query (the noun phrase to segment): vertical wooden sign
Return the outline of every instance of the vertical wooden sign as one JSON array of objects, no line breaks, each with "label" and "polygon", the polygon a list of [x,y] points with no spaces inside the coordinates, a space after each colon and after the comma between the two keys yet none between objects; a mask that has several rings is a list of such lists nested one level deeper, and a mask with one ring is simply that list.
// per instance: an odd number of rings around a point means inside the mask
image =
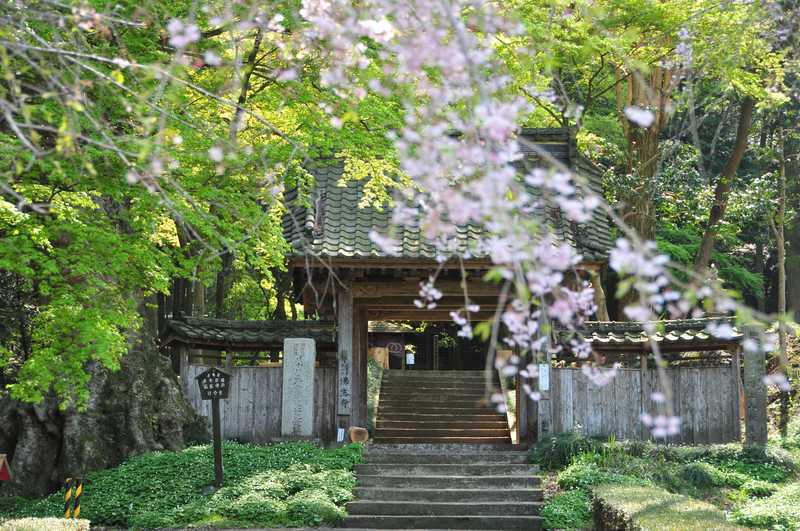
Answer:
[{"label": "vertical wooden sign", "polygon": [[353,325],[353,296],[351,291],[342,291],[337,294],[337,337],[338,347],[337,351],[338,371],[337,416],[347,416],[351,415],[352,399],[352,381]]}]

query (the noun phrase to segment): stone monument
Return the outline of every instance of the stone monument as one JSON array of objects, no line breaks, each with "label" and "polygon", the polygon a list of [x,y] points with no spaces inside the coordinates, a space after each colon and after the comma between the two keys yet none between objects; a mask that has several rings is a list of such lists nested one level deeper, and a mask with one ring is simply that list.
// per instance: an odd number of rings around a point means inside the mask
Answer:
[{"label": "stone monument", "polygon": [[282,437],[311,437],[313,433],[314,413],[314,375],[316,354],[315,343],[314,339],[300,338],[285,338],[284,343],[281,429]]}]

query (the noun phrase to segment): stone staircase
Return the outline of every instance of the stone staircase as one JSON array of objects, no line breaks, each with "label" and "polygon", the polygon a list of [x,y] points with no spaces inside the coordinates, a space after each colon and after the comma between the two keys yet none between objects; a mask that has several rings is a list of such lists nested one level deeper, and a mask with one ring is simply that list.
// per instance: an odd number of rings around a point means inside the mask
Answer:
[{"label": "stone staircase", "polygon": [[419,529],[504,530],[519,529],[536,530],[540,528],[539,512],[542,496],[536,467],[529,465],[525,449],[512,444],[506,416],[485,403],[484,371],[385,371],[382,381],[373,443],[368,446],[364,464],[358,465],[355,499],[347,505],[348,515],[344,527],[367,529]]},{"label": "stone staircase", "polygon": [[498,413],[494,407],[486,402],[485,375],[484,371],[414,371],[386,370],[382,377],[375,432],[372,439],[377,443],[509,443],[511,439],[506,415]]},{"label": "stone staircase", "polygon": [[510,444],[440,444],[371,444],[367,450],[365,463],[357,466],[358,485],[355,490],[355,500],[347,505],[348,516],[344,523],[345,528],[384,529],[539,530],[541,523],[539,515],[542,493],[536,467],[527,464],[527,453]]}]

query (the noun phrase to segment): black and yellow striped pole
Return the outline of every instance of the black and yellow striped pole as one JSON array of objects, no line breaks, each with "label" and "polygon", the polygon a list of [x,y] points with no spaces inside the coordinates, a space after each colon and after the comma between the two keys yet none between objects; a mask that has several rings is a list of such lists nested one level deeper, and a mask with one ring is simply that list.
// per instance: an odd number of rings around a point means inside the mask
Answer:
[{"label": "black and yellow striped pole", "polygon": [[72,498],[72,494],[73,478],[67,478],[65,482],[66,491],[65,492],[64,518],[70,518],[71,512]]},{"label": "black and yellow striped pole", "polygon": [[81,509],[80,506],[80,500],[83,488],[82,479],[80,478],[67,478],[65,482],[66,491],[65,495],[64,518],[79,518]]},{"label": "black and yellow striped pole", "polygon": [[81,509],[80,505],[80,501],[83,488],[82,479],[77,477],[75,484],[75,490],[73,510],[73,518],[79,518]]}]

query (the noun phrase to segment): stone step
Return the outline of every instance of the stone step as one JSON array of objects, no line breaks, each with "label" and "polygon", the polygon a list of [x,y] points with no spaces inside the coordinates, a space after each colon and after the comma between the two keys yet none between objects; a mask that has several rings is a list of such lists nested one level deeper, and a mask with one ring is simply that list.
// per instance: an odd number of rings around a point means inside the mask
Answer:
[{"label": "stone step", "polygon": [[537,530],[541,528],[541,518],[537,516],[388,516],[354,515],[346,518],[343,526],[347,528],[388,529],[428,529],[493,530],[514,530],[518,529]]},{"label": "stone step", "polygon": [[465,444],[498,444],[511,443],[510,435],[503,437],[379,437],[375,436],[374,441],[378,443],[417,444],[427,443],[442,444],[450,444],[454,443]]},{"label": "stone step", "polygon": [[437,389],[433,387],[422,389],[413,386],[405,387],[396,387],[381,387],[381,398],[389,396],[397,397],[414,396],[420,397],[427,396],[440,396],[453,397],[466,396],[472,398],[482,398],[486,396],[491,397],[493,392],[486,393],[486,387],[477,387],[473,389],[465,388],[445,388]]},{"label": "stone step", "polygon": [[399,455],[436,454],[449,455],[462,454],[479,455],[494,454],[498,452],[526,452],[528,449],[527,445],[516,445],[509,442],[484,444],[480,445],[442,442],[438,443],[419,444],[413,443],[378,443],[372,442],[366,448],[367,455],[385,454]]},{"label": "stone step", "polygon": [[449,488],[439,489],[403,488],[356,487],[353,492],[356,500],[395,501],[401,501],[483,503],[490,502],[534,502],[543,500],[543,491],[538,488],[527,488],[488,490],[484,489],[455,489]]},{"label": "stone step", "polygon": [[403,453],[384,453],[372,451],[368,451],[365,457],[365,464],[463,464],[484,464],[493,463],[524,464],[528,463],[528,454],[524,452],[505,452],[457,454],[433,454],[421,453],[417,454]]},{"label": "stone step", "polygon": [[383,371],[383,377],[405,376],[426,377],[435,378],[453,376],[484,377],[486,373],[485,370],[396,370],[390,370]]},{"label": "stone step", "polygon": [[476,413],[487,412],[500,413],[497,409],[491,405],[482,402],[478,400],[469,401],[447,402],[439,402],[431,400],[424,401],[418,400],[398,400],[380,400],[378,406],[379,414],[381,409],[392,410],[405,410],[429,412],[470,412]]},{"label": "stone step", "polygon": [[460,415],[455,419],[451,414],[435,413],[387,413],[382,415],[377,418],[378,422],[385,421],[398,422],[402,421],[413,422],[444,422],[456,420],[460,422],[483,422],[498,421],[507,422],[507,418],[506,414],[493,411],[482,412],[469,415],[465,414]]},{"label": "stone step", "polygon": [[508,426],[498,428],[483,428],[449,429],[403,428],[395,429],[391,428],[387,429],[381,428],[377,428],[373,434],[375,438],[398,437],[408,437],[412,438],[425,437],[505,437],[511,435]]},{"label": "stone step", "polygon": [[538,471],[538,466],[525,464],[507,464],[503,463],[487,464],[456,464],[450,463],[438,464],[369,463],[356,465],[357,475],[414,476],[519,476],[534,476]]},{"label": "stone step", "polygon": [[384,403],[391,402],[401,402],[412,401],[416,403],[423,402],[428,402],[442,404],[447,404],[457,402],[465,402],[485,404],[491,404],[491,394],[488,398],[485,393],[476,393],[472,394],[468,393],[451,394],[443,393],[430,393],[420,394],[411,392],[405,393],[394,392],[392,393],[381,393],[380,398],[380,402]]},{"label": "stone step", "polygon": [[416,476],[394,475],[370,475],[364,474],[357,476],[357,484],[361,487],[406,488],[417,488],[434,489],[438,488],[493,489],[537,488],[540,484],[540,478],[533,476],[484,476],[462,475]]},{"label": "stone step", "polygon": [[[467,390],[486,391],[486,386],[484,381],[474,381],[466,380],[462,382],[445,381],[439,382],[425,380],[417,383],[405,381],[391,380],[384,380],[381,384],[381,389],[408,389],[431,390]],[[494,390],[494,385],[490,386]]]},{"label": "stone step", "polygon": [[419,414],[424,415],[446,415],[452,419],[457,419],[471,417],[478,415],[496,415],[500,414],[496,409],[483,407],[471,407],[465,408],[424,406],[412,405],[401,406],[395,405],[389,406],[385,405],[378,408],[377,419],[393,417],[397,415]]},{"label": "stone step", "polygon": [[[411,380],[433,382],[446,382],[459,381],[486,382],[486,377],[483,372],[473,372],[457,373],[454,371],[446,371],[454,374],[439,373],[435,374],[427,374],[427,372],[414,372],[396,373],[392,372],[388,373],[384,372],[382,377],[382,381],[409,381]],[[498,379],[493,376],[489,381],[495,383]]]},{"label": "stone step", "polygon": [[[395,378],[391,379],[383,379],[381,382],[381,389],[385,386],[407,387],[414,386],[434,388],[481,388],[485,389],[485,380],[478,378],[467,378],[449,379],[440,381],[428,378]],[[493,388],[499,387],[499,384],[495,382],[490,382]]]},{"label": "stone step", "polygon": [[535,516],[539,514],[541,504],[537,502],[467,502],[397,501],[391,498],[391,501],[356,501],[348,503],[346,507],[347,513],[351,515],[369,515],[450,516],[464,515],[469,516]]},{"label": "stone step", "polygon": [[429,405],[438,407],[452,404],[461,407],[486,407],[491,408],[494,404],[483,394],[469,395],[471,394],[448,395],[444,394],[438,395],[434,393],[425,395],[411,394],[380,394],[378,405],[401,405],[405,404],[422,405]]},{"label": "stone step", "polygon": [[448,417],[448,420],[429,420],[425,421],[417,420],[393,420],[391,416],[388,418],[384,417],[377,420],[377,429],[423,429],[421,430],[433,429],[509,429],[508,420],[504,418],[500,418],[483,420],[463,420],[459,418]]}]

